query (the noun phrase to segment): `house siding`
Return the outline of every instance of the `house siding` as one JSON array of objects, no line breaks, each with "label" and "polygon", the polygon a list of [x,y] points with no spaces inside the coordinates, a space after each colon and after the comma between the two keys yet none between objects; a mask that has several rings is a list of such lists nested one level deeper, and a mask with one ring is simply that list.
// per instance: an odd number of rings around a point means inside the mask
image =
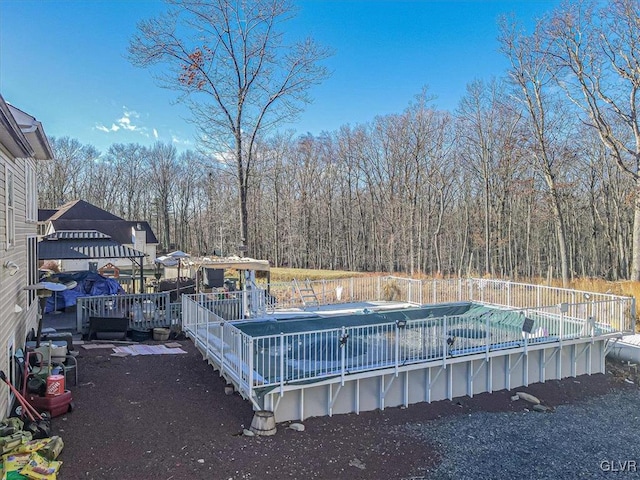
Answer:
[{"label": "house siding", "polygon": [[[24,289],[30,280],[29,271],[28,238],[37,236],[37,222],[33,220],[26,221],[27,186],[26,175],[27,165],[35,169],[37,164],[33,158],[15,158],[10,152],[29,144],[17,126],[9,125],[0,126],[10,139],[18,141],[9,147],[0,143],[0,313],[0,368],[9,378],[14,379],[12,355],[16,349],[23,348],[28,331],[37,328],[39,306],[37,301],[29,301],[29,293]],[[6,166],[13,172],[14,192],[14,212],[15,240],[12,245],[7,245],[7,223]],[[8,413],[13,401],[10,389],[6,386],[0,386],[0,416],[4,417]],[[19,266],[18,271],[12,276],[4,266],[9,260]],[[5,115],[9,108],[0,95],[0,107]],[[26,157],[33,153],[24,151]]]},{"label": "house siding", "polygon": [[[2,206],[6,205],[5,184],[5,163],[12,168],[14,175],[14,205],[15,227],[15,244],[7,248],[6,241],[6,208],[0,209],[2,218],[0,224],[2,229],[3,247],[1,251],[3,265],[8,261],[12,261],[21,267],[14,276],[9,275],[8,270],[3,267],[0,273],[0,311],[3,312],[0,323],[0,370],[4,371],[8,376],[12,376],[11,370],[13,366],[9,355],[17,348],[23,348],[28,330],[37,328],[38,306],[37,301],[28,306],[28,296],[24,288],[27,284],[28,278],[28,266],[27,237],[37,235],[35,222],[27,223],[25,218],[26,210],[25,167],[26,159],[9,159],[5,154],[0,154],[2,165]],[[9,389],[0,387],[0,412],[8,412],[11,400]],[[16,306],[20,308],[22,312],[16,312]]]}]

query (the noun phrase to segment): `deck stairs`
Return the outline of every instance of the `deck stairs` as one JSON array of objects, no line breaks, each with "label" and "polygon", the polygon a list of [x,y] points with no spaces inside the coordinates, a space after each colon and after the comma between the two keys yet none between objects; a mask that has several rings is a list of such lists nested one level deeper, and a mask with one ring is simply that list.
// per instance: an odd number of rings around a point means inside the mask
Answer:
[{"label": "deck stairs", "polygon": [[293,283],[297,293],[301,299],[304,306],[319,306],[320,304],[315,292],[311,285],[310,281],[307,279],[302,285],[294,278]]}]

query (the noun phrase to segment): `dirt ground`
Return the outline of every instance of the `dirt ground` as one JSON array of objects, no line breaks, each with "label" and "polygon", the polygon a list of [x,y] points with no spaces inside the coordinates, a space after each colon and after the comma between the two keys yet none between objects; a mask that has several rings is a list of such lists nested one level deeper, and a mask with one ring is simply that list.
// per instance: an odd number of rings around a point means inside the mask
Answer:
[{"label": "dirt ground", "polygon": [[[151,479],[155,480],[236,479],[400,479],[421,478],[428,467],[439,461],[438,450],[391,433],[394,427],[409,422],[422,422],[446,416],[466,414],[476,411],[516,411],[525,408],[523,401],[511,402],[512,392],[504,391],[411,406],[407,409],[395,408],[350,415],[305,419],[305,431],[299,432],[286,428],[288,424],[279,424],[276,436],[242,436],[242,430],[250,426],[253,416],[252,407],[237,394],[225,395],[225,381],[205,362],[189,340],[179,342],[188,354],[178,355],[112,357],[110,349],[86,350],[79,346],[79,386],[70,385],[76,406],[76,410],[52,420],[53,434],[61,435],[66,445],[60,458],[63,462],[59,479]],[[610,362],[607,375],[598,374],[526,386],[527,392],[539,397],[546,406],[554,407],[591,396],[601,395],[618,388],[630,388],[623,378],[634,378],[637,385],[638,375]]]}]

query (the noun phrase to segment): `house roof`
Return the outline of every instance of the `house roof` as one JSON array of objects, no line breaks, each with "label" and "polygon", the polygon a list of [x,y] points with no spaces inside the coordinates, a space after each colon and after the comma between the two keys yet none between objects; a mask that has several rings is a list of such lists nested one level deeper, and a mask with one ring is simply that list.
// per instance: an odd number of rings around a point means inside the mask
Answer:
[{"label": "house roof", "polygon": [[21,131],[27,140],[33,152],[32,157],[38,160],[50,160],[54,158],[54,155],[41,123],[33,116],[9,104],[9,108]]},{"label": "house roof", "polygon": [[247,257],[222,257],[210,258],[206,257],[204,258],[194,258],[192,262],[202,268],[219,269],[226,269],[230,268],[240,270],[270,271],[270,265],[268,260],[259,260]]},{"label": "house roof", "polygon": [[91,259],[112,258],[122,258],[137,259],[145,257],[144,253],[129,247],[120,244],[109,237],[97,231],[61,231],[45,236],[38,246],[38,260],[45,260]]},{"label": "house roof", "polygon": [[0,145],[4,147],[14,158],[22,158],[31,157],[40,160],[49,160],[53,159],[53,153],[50,146],[41,123],[32,116],[13,106],[5,102],[4,98],[0,94]]},{"label": "house roof", "polygon": [[122,221],[123,219],[113,214],[98,207],[83,200],[73,200],[62,205],[57,210],[50,218],[51,221],[60,219],[71,220],[88,220],[88,219],[100,221],[109,220],[118,220]]},{"label": "house roof", "polygon": [[110,239],[111,237],[101,232],[93,230],[77,231],[66,231],[62,230],[44,236],[43,240],[85,240],[106,239]]},{"label": "house roof", "polygon": [[27,157],[31,155],[32,151],[27,140],[26,140],[13,116],[9,107],[0,94],[0,145],[4,146],[14,158]]},{"label": "house roof", "polygon": [[157,244],[158,240],[147,221],[128,221],[121,218],[83,200],[74,200],[63,205],[52,215],[48,219],[52,223],[54,230],[77,231],[97,230],[107,235],[117,242],[123,244],[132,244],[132,229],[146,231],[146,244]]},{"label": "house roof", "polygon": [[123,220],[97,221],[92,219],[78,220],[68,220],[63,219],[51,221],[55,230],[92,230],[97,229],[119,243],[124,244],[133,244],[132,237],[132,228],[136,228],[138,223],[147,233],[147,239],[146,243],[151,244],[158,243],[156,238],[147,222],[131,222]]},{"label": "house roof", "polygon": [[58,210],[52,209],[38,209],[38,221],[40,222],[44,222],[50,219],[50,217],[54,215],[57,211]]}]

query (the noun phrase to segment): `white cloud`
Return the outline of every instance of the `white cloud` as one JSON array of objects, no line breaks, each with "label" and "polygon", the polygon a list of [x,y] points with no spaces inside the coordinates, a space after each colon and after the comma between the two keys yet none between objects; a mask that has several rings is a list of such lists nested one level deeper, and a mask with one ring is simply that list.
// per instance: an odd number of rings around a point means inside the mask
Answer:
[{"label": "white cloud", "polygon": [[139,119],[139,115],[137,112],[128,110],[123,106],[123,116],[117,120],[119,127],[130,131],[138,131],[143,130],[137,126],[132,123],[131,119]]},{"label": "white cloud", "polygon": [[118,121],[118,125],[122,128],[126,130],[135,131],[139,128],[132,124],[129,118],[125,116],[125,117],[120,118]]},{"label": "white cloud", "polygon": [[[128,142],[130,137],[129,133],[149,139],[167,141],[167,135],[161,135],[157,128],[144,125],[143,119],[147,120],[148,115],[143,115],[122,105],[122,114],[110,123],[100,123],[96,123],[94,129],[109,134],[119,132],[117,137],[125,136]],[[175,134],[169,134],[170,140],[173,144],[181,146],[188,146],[192,144],[188,139],[184,139]]]},{"label": "white cloud", "polygon": [[[123,115],[112,123],[111,127],[107,127],[101,123],[97,123],[95,127],[96,129],[107,133],[116,132],[122,129],[133,132],[137,132],[148,137],[147,129],[138,125],[136,121],[140,116],[136,111],[127,109],[127,107],[123,105]],[[156,134],[154,128],[154,135]]]},{"label": "white cloud", "polygon": [[225,152],[214,152],[213,155],[214,159],[220,164],[227,165],[232,165],[234,160],[234,153],[229,150]]},{"label": "white cloud", "polygon": [[118,125],[114,124],[109,128],[101,124],[97,124],[95,128],[98,130],[105,132],[114,132],[119,130],[120,128]]},{"label": "white cloud", "polygon": [[191,141],[189,139],[185,139],[181,138],[175,134],[171,134],[171,142],[177,145],[183,145],[187,146],[191,145]]}]

